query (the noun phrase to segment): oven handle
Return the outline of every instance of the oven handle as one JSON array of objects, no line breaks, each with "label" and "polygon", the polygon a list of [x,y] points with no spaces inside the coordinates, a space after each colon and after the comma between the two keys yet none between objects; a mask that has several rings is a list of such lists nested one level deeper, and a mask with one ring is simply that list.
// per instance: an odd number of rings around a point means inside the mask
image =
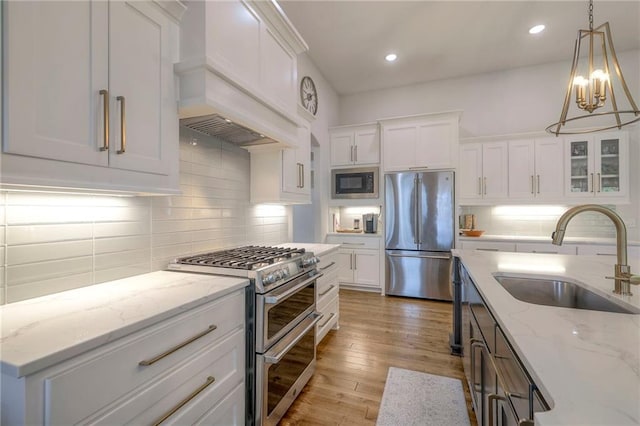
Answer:
[{"label": "oven handle", "polygon": [[[291,333],[295,333],[299,335],[291,342],[284,347],[281,351],[274,355],[271,355],[269,351],[263,355],[265,364],[275,364],[279,363],[286,354],[288,352],[305,336],[308,331],[312,328],[325,316],[321,313],[313,312],[300,323]],[[310,318],[312,318],[311,322],[305,326],[304,330],[300,332],[297,332],[297,328],[303,325],[303,323]]]},{"label": "oven handle", "polygon": [[299,284],[293,287],[283,291],[279,293],[276,290],[269,293],[274,295],[265,296],[264,299],[265,304],[269,304],[274,305],[278,304],[282,301],[306,286],[313,281],[314,281],[323,276],[323,273],[318,273],[305,280]]}]

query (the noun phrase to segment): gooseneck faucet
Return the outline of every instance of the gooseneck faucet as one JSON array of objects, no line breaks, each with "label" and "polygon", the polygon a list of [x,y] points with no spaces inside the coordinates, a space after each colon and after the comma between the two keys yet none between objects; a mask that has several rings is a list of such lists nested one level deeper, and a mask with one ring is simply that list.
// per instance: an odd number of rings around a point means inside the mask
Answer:
[{"label": "gooseneck faucet", "polygon": [[559,219],[556,226],[556,230],[552,234],[552,243],[555,245],[561,245],[564,239],[566,227],[571,219],[578,214],[587,211],[592,211],[601,213],[611,219],[615,226],[616,230],[616,247],[617,261],[614,271],[614,277],[606,277],[614,279],[614,293],[624,295],[632,295],[630,288],[630,284],[640,284],[640,277],[631,275],[631,271],[630,267],[627,263],[627,233],[625,224],[618,214],[612,210],[603,206],[594,204],[587,204],[574,207],[566,211]]}]

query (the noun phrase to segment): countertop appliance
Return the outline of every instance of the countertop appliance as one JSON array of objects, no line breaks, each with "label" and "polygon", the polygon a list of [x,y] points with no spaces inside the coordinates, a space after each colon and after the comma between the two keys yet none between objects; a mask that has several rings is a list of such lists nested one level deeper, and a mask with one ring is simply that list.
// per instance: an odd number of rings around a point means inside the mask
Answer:
[{"label": "countertop appliance", "polygon": [[379,194],[379,167],[368,167],[363,168],[332,169],[332,199],[350,199],[373,198],[378,198]]},{"label": "countertop appliance", "polygon": [[276,425],[296,398],[315,370],[316,361],[315,342],[315,325],[322,317],[316,310],[316,280],[323,275],[317,271],[316,264],[318,260],[313,254],[302,249],[275,247],[246,246],[238,248],[206,253],[176,259],[168,265],[170,270],[245,277],[250,280],[246,298],[247,318],[247,338],[246,347],[247,425]]},{"label": "countertop appliance", "polygon": [[452,301],[449,288],[451,256],[454,240],[454,173],[450,171],[438,171],[436,172],[400,172],[385,175],[385,202],[386,206],[385,247],[386,276],[385,280],[386,294],[422,298]]},{"label": "countertop appliance", "polygon": [[367,233],[377,233],[377,229],[379,214],[369,213],[363,215],[364,232]]}]

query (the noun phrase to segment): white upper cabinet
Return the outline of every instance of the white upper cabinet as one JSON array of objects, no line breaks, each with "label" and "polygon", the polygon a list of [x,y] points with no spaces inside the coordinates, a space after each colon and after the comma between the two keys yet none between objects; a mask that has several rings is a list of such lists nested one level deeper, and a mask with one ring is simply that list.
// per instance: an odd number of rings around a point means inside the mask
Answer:
[{"label": "white upper cabinet", "polygon": [[592,135],[575,136],[566,138],[565,147],[566,168],[565,175],[566,196],[571,198],[594,201],[594,198],[606,202],[623,201],[628,200],[629,190],[629,173],[628,134],[622,130],[617,132],[599,133]]},{"label": "white upper cabinet", "polygon": [[311,141],[310,124],[305,124],[298,129],[299,139],[296,148],[276,149],[262,146],[250,147],[251,163],[250,198],[252,203],[311,204],[311,178],[310,163]]},{"label": "white upper cabinet", "polygon": [[564,187],[560,183],[564,178],[564,162],[563,158],[564,146],[562,138],[553,137],[530,139],[514,140],[508,141],[508,194],[510,199],[537,200],[560,200],[564,194]]},{"label": "white upper cabinet", "polygon": [[398,171],[414,169],[441,169],[456,168],[458,164],[458,124],[460,116],[458,112],[433,114],[381,120],[383,167],[383,171]]},{"label": "white upper cabinet", "polygon": [[498,200],[505,199],[508,194],[508,146],[506,142],[492,142],[490,143],[465,143],[460,145],[460,163],[458,171],[460,199],[465,202],[476,200]]},{"label": "white upper cabinet", "polygon": [[330,129],[331,166],[371,165],[380,163],[380,148],[378,127],[377,124],[365,124],[367,125],[347,126],[343,126]]},{"label": "white upper cabinet", "polygon": [[8,2],[3,4],[6,24],[3,29],[5,51],[4,72],[6,90],[4,94],[5,114],[2,185],[38,185],[151,192],[177,192],[178,121],[174,90],[172,49],[177,33],[177,24],[158,6],[148,1],[84,2]]}]

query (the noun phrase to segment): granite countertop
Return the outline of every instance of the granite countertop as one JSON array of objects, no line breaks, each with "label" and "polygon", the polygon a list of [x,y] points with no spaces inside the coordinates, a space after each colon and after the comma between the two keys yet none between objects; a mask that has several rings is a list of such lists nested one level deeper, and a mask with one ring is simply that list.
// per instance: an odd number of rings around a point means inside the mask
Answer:
[{"label": "granite countertop", "polygon": [[[535,425],[617,425],[640,424],[640,315],[612,313],[545,306],[522,302],[514,298],[493,278],[492,273],[502,272],[567,278],[619,303],[640,307],[640,287],[632,286],[633,296],[620,296],[612,293],[613,281],[603,277],[612,275],[615,259],[597,256],[582,256],[489,252],[466,250],[453,250],[454,256],[459,257],[520,358],[552,408],[549,412],[535,413]],[[640,259],[631,259],[632,270],[640,270]]]},{"label": "granite countertop", "polygon": [[304,248],[306,251],[314,253],[314,255],[319,256],[328,254],[339,249],[341,244],[333,244],[311,243],[285,243],[276,245],[280,247],[293,248]]},{"label": "granite countertop", "polygon": [[242,288],[249,284],[248,279],[180,272],[158,271],[9,304],[0,307],[0,364],[2,373],[17,377],[25,376],[136,331]]}]

